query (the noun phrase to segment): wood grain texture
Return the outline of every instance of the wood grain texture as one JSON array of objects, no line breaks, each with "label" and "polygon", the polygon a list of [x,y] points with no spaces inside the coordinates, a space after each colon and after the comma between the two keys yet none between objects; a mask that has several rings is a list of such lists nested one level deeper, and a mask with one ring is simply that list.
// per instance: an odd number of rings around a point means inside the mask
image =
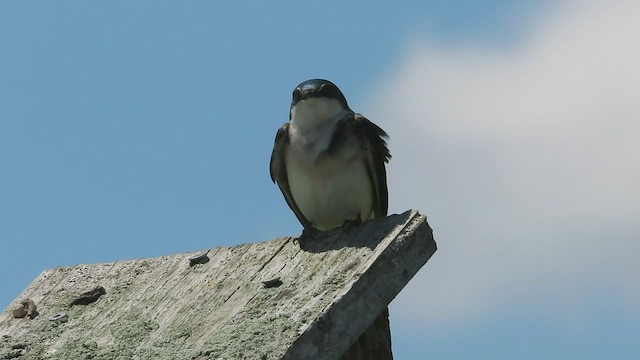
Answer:
[{"label": "wood grain texture", "polygon": [[[210,249],[208,262],[190,266],[189,261],[197,252],[155,258],[57,268],[44,271],[0,316],[0,358],[72,359],[338,359],[372,323],[437,249],[427,219],[414,210],[368,222],[346,233],[339,230],[326,233],[319,238],[302,242],[289,237],[258,243]],[[24,298],[30,298],[37,304],[40,315],[34,319],[14,319],[10,311]],[[105,287],[106,293],[93,303],[86,305],[68,305],[80,294],[97,286]],[[262,282],[280,277],[280,286],[265,286]],[[50,317],[61,312],[68,314],[66,319],[51,322]]]}]

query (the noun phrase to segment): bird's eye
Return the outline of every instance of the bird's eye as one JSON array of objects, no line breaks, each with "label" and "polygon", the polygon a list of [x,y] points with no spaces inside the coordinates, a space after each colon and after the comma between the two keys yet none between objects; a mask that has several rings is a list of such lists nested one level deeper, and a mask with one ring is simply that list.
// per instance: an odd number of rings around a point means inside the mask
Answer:
[{"label": "bird's eye", "polygon": [[336,93],[335,88],[329,84],[322,84],[320,87],[319,92],[322,96],[331,98],[334,97],[335,97]]},{"label": "bird's eye", "polygon": [[293,98],[293,103],[300,101],[302,96],[300,88],[296,88],[293,92],[292,96]]}]

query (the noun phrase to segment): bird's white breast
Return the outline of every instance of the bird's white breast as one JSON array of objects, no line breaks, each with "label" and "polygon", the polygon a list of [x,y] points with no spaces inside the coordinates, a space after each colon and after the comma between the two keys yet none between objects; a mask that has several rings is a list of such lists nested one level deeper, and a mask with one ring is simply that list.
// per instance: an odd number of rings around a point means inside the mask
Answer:
[{"label": "bird's white breast", "polygon": [[312,152],[291,144],[286,153],[286,165],[290,190],[294,200],[302,213],[319,230],[328,230],[340,226],[347,220],[354,220],[359,217],[363,221],[371,219],[373,212],[373,194],[371,181],[366,168],[366,162],[358,145],[355,141],[331,156],[324,156],[314,157]]},{"label": "bird's white breast", "polygon": [[310,155],[317,156],[329,147],[335,130],[339,121],[349,114],[349,110],[344,108],[342,104],[335,99],[321,98],[310,98],[298,102],[291,110],[291,118],[289,130],[290,140],[293,146],[302,149]]},{"label": "bird's white breast", "polygon": [[333,149],[330,153],[325,152],[330,146],[339,121],[352,112],[335,99],[323,98],[311,98],[300,101],[291,110],[291,120],[289,124],[289,144],[285,155],[289,186],[294,200],[301,212],[319,230],[328,230],[342,225],[347,220],[368,220],[372,217],[373,201],[373,186],[367,171],[365,157],[356,137],[349,137],[344,141],[339,149]]}]

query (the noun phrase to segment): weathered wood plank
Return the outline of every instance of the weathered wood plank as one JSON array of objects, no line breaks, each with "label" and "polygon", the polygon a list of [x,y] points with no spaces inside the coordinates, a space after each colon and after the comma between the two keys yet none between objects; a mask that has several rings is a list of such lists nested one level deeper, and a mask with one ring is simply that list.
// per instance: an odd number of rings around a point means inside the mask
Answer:
[{"label": "weathered wood plank", "polygon": [[[209,262],[189,267],[189,258],[197,253],[178,254],[164,257],[60,268],[45,270],[0,316],[0,353],[0,358],[20,355],[25,359],[282,359],[338,359],[437,250],[425,217],[413,211],[365,223],[346,234],[339,230],[327,233],[320,238],[300,243],[295,238],[282,238],[260,243],[213,249],[208,253]],[[14,319],[10,311],[25,297],[34,300],[41,315],[33,319]],[[94,303],[69,307],[74,298],[97,285],[103,286],[107,292]],[[268,288],[261,281],[280,277],[282,285]],[[61,312],[67,313],[67,321],[49,321],[48,317]]]}]

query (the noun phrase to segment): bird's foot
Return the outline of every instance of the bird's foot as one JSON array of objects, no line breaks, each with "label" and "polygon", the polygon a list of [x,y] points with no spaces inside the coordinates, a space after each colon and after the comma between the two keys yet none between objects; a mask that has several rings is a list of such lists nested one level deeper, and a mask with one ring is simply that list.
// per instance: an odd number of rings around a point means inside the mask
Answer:
[{"label": "bird's foot", "polygon": [[343,232],[348,233],[362,224],[362,220],[360,215],[358,215],[356,219],[350,220],[345,220],[341,228]]},{"label": "bird's foot", "polygon": [[303,229],[302,233],[299,238],[299,242],[302,242],[306,240],[311,240],[316,238],[321,232],[318,230],[312,227],[308,227]]},{"label": "bird's foot", "polygon": [[304,250],[308,249],[313,246],[313,244],[317,243],[315,240],[321,235],[321,231],[311,227],[307,227],[309,228],[304,228],[302,233],[297,240],[298,243],[301,249]]}]

